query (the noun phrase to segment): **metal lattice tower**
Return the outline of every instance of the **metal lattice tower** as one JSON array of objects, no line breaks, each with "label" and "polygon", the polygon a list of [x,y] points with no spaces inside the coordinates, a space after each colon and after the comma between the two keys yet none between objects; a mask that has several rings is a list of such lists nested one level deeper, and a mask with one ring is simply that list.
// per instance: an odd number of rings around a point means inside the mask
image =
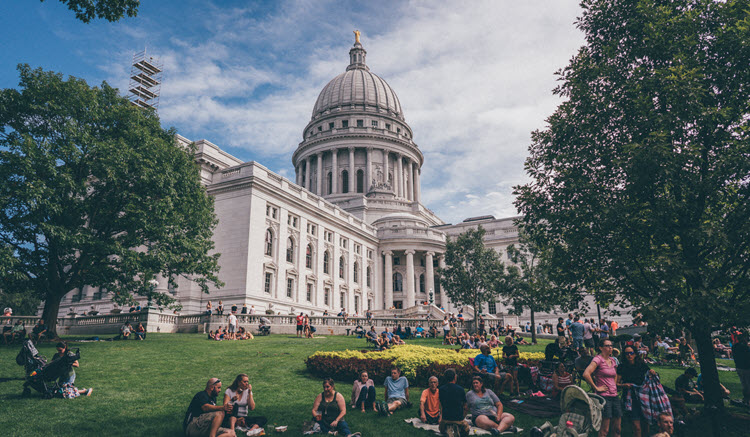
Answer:
[{"label": "metal lattice tower", "polygon": [[159,97],[162,79],[162,65],[158,58],[147,56],[146,50],[134,55],[131,70],[129,85],[130,100],[133,105],[143,108],[150,108],[158,111],[159,101]]}]

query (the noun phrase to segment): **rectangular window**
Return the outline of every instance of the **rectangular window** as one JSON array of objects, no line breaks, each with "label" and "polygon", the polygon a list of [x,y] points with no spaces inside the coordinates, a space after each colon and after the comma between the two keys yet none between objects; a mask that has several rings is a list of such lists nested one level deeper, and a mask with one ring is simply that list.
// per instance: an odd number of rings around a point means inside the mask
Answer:
[{"label": "rectangular window", "polygon": [[390,131],[391,129],[391,124],[387,123],[385,125],[385,129]]},{"label": "rectangular window", "polygon": [[496,302],[490,302],[488,305],[488,312],[491,314],[497,314]]},{"label": "rectangular window", "polygon": [[367,258],[372,260],[373,258],[373,251],[368,249],[367,252]]},{"label": "rectangular window", "polygon": [[333,130],[334,128],[334,122],[330,122],[329,125],[329,130]]},{"label": "rectangular window", "polygon": [[364,120],[357,120],[356,123],[357,123],[357,127],[364,127]]},{"label": "rectangular window", "polygon": [[309,284],[308,282],[307,287],[307,289],[306,298],[308,302],[311,302],[312,300],[312,296],[313,284]]},{"label": "rectangular window", "polygon": [[324,305],[328,306],[329,305],[330,297],[330,290],[329,288],[325,288],[324,295]]},{"label": "rectangular window", "polygon": [[359,313],[359,296],[355,296],[354,309],[355,313]]},{"label": "rectangular window", "polygon": [[354,244],[354,249],[356,254],[361,254],[361,246],[358,244]]},{"label": "rectangular window", "polygon": [[292,297],[293,293],[294,283],[294,279],[292,278],[288,278],[287,281],[287,297],[290,298]]},{"label": "rectangular window", "polygon": [[372,122],[371,120],[371,124],[373,128],[374,127],[377,128],[378,126],[378,121],[373,120]]},{"label": "rectangular window", "polygon": [[394,256],[393,259],[393,264],[396,265],[400,265],[400,257]]},{"label": "rectangular window", "polygon": [[272,278],[272,273],[266,271],[265,276],[264,290],[267,294],[271,294]]},{"label": "rectangular window", "polygon": [[399,128],[397,128],[397,133],[400,134],[401,133],[401,129]]},{"label": "rectangular window", "polygon": [[322,132],[322,126],[318,126],[318,131],[321,132]]},{"label": "rectangular window", "polygon": [[345,309],[345,295],[346,294],[342,293],[340,295],[340,307],[343,309]]},{"label": "rectangular window", "polygon": [[348,241],[347,239],[342,237],[340,240],[340,246],[343,248],[347,248],[348,246]]},{"label": "rectangular window", "polygon": [[349,123],[348,120],[342,120],[342,128],[347,128],[349,127]]}]

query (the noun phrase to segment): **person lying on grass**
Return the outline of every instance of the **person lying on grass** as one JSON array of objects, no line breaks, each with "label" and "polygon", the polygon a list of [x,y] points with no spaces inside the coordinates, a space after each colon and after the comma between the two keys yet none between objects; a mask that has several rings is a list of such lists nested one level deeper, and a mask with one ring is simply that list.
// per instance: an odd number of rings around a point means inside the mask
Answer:
[{"label": "person lying on grass", "polygon": [[224,420],[226,413],[231,413],[232,405],[217,405],[216,400],[217,396],[221,391],[222,384],[220,379],[216,378],[211,378],[207,381],[205,390],[197,393],[193,398],[190,403],[183,422],[183,428],[187,437],[235,437],[235,433],[233,429],[223,428],[221,426]]},{"label": "person lying on grass", "polygon": [[357,433],[352,434],[347,423],[344,419],[346,412],[346,404],[343,395],[335,390],[335,384],[332,378],[326,378],[323,382],[323,392],[318,395],[314,402],[312,410],[313,416],[316,423],[322,433],[329,433],[335,431],[344,436],[350,437],[361,435]]},{"label": "person lying on grass", "polygon": [[247,374],[242,373],[238,375],[233,382],[225,392],[223,402],[225,409],[228,404],[231,408],[231,412],[225,416],[222,426],[226,427],[233,430],[237,427],[242,431],[248,431],[249,436],[260,434],[267,421],[266,417],[262,416],[258,416],[252,417],[248,416],[248,412],[255,410],[256,405],[249,379]]},{"label": "person lying on grass", "polygon": [[383,415],[390,415],[398,409],[406,407],[409,401],[409,384],[407,378],[400,375],[400,370],[396,367],[391,368],[391,375],[386,378],[384,383],[385,389],[385,402],[378,403],[378,411]]}]

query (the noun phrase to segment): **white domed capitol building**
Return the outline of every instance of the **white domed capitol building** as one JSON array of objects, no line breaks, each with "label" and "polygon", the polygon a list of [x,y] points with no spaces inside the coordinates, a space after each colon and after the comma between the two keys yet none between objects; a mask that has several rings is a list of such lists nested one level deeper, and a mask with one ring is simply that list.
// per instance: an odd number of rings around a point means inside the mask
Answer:
[{"label": "white domed capitol building", "polygon": [[[186,314],[202,313],[208,302],[253,307],[259,312],[270,309],[276,313],[303,312],[318,315],[327,310],[335,315],[342,307],[350,314],[362,314],[367,310],[382,314],[416,315],[442,307],[447,311],[458,310],[441,291],[436,267],[444,265],[445,239],[480,225],[486,229],[485,244],[495,249],[506,262],[505,248],[518,240],[513,218],[476,217],[455,225],[446,224],[420,202],[420,174],[425,159],[415,140],[396,93],[385,80],[370,71],[366,63],[366,52],[358,38],[349,52],[349,66],[322,89],[313,107],[311,119],[303,131],[303,139],[292,156],[296,178],[291,182],[256,162],[242,162],[206,140],[196,140],[196,157],[208,194],[214,197],[218,224],[214,233],[215,251],[221,254],[219,277],[226,285],[207,294],[185,279],[178,279],[179,288],[166,291],[168,281],[159,277],[157,290],[172,292]],[[61,303],[60,315],[94,308],[103,313],[115,307],[102,291],[89,286],[69,293]],[[484,306],[484,313],[494,314],[504,311],[500,303]],[[177,140],[186,145],[193,141],[178,135]],[[474,310],[466,308],[469,317]]]}]

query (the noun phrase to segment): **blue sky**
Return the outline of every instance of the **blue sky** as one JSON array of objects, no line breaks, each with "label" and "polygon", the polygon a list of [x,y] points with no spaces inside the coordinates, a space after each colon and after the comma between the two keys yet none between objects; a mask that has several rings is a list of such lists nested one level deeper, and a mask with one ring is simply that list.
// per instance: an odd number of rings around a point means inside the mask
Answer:
[{"label": "blue sky", "polygon": [[291,155],[300,141],[318,94],[328,81],[346,69],[354,28],[361,31],[369,68],[387,81],[397,93],[425,160],[422,170],[422,201],[447,222],[457,223],[467,217],[488,214],[502,217],[514,215],[512,187],[527,180],[523,168],[531,131],[545,127],[544,121],[561,101],[550,92],[556,85],[554,71],[564,67],[584,41],[574,23],[581,10],[576,0],[538,0],[450,2],[406,1],[251,1],[142,0],[138,16],[114,23],[98,20],[90,24],[81,23],[58,0],[7,0],[0,2],[0,20],[4,31],[0,41],[0,88],[18,87],[17,63],[25,63],[85,79],[91,86],[106,82],[126,91],[132,54],[146,48],[149,54],[160,58],[165,67],[160,110],[163,125],[192,140],[207,139],[241,159],[254,160],[293,180]]}]

